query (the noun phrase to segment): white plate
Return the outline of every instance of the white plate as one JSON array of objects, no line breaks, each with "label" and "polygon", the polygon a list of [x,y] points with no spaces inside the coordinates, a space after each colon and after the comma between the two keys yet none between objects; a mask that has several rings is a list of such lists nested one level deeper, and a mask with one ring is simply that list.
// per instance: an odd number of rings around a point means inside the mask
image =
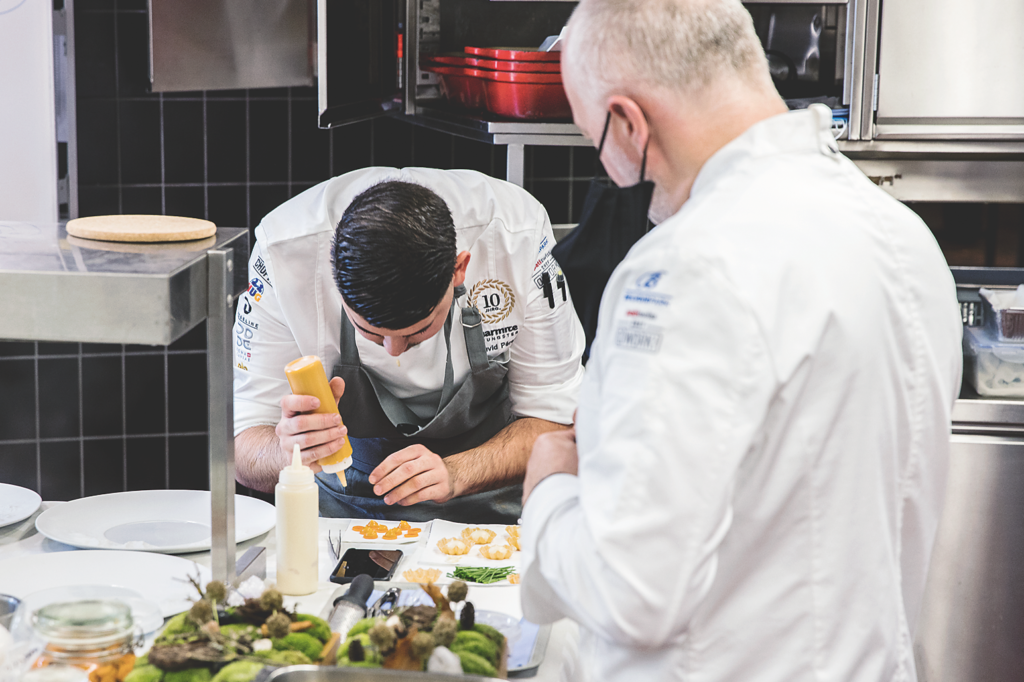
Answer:
[{"label": "white plate", "polygon": [[[383,533],[379,533],[377,540],[366,540],[360,532],[353,530],[353,526],[364,526],[371,520],[367,519],[361,520],[352,520],[342,537],[342,543],[366,545],[366,543],[401,544],[416,543],[423,539],[423,531],[426,530],[427,523],[419,523],[409,522],[410,527],[420,529],[420,533],[415,537],[406,537],[404,534],[397,539],[387,540],[383,539]],[[378,524],[383,525],[390,529],[396,527],[399,523],[398,521],[382,520],[376,520]]]},{"label": "white plate", "polygon": [[[415,556],[415,564],[407,568],[441,568],[443,573],[436,584],[448,584],[454,581],[446,575],[458,566],[473,567],[497,567],[512,566],[518,574],[521,563],[521,552],[514,550],[509,559],[499,560],[487,559],[480,554],[480,545],[473,545],[467,555],[446,555],[437,548],[437,542],[443,538],[461,538],[462,531],[466,528],[480,528],[494,531],[496,535],[490,544],[496,546],[508,544],[509,536],[505,529],[505,525],[497,524],[463,524],[440,520],[433,520],[426,544]],[[470,587],[506,586],[510,584],[507,579],[487,584],[469,583]]]},{"label": "white plate", "polygon": [[87,584],[118,587],[131,590],[158,604],[164,617],[170,617],[191,607],[191,600],[198,598],[196,590],[188,581],[188,577],[199,575],[200,585],[211,580],[210,569],[183,558],[152,553],[116,551],[68,551],[26,555],[0,562],[0,593],[22,598],[45,589]]},{"label": "white plate", "polygon": [[[36,520],[36,529],[50,539],[77,547],[89,549],[121,549],[171,553],[195,552],[210,549],[210,493],[206,491],[176,490],[148,490],[117,493],[82,498],[47,509]],[[276,514],[274,506],[255,498],[235,495],[236,542],[240,542],[259,536],[275,526]]]},{"label": "white plate", "polygon": [[[478,609],[474,611],[475,623],[487,625],[501,632],[508,640],[510,650],[513,644],[518,640],[521,635],[520,621],[508,614],[490,610]],[[460,618],[463,604],[455,610],[456,618]]]},{"label": "white plate", "polygon": [[25,488],[13,485],[0,483],[0,527],[10,525],[24,520],[32,515],[39,507],[41,503],[41,497],[35,492]]},{"label": "white plate", "polygon": [[164,625],[164,616],[159,604],[142,596],[139,592],[126,588],[102,585],[74,585],[46,589],[29,594],[22,598],[18,613],[12,624],[11,632],[16,630],[23,618],[29,617],[31,613],[50,604],[73,601],[114,599],[124,602],[130,607],[134,625],[140,629],[143,634],[150,634]]}]

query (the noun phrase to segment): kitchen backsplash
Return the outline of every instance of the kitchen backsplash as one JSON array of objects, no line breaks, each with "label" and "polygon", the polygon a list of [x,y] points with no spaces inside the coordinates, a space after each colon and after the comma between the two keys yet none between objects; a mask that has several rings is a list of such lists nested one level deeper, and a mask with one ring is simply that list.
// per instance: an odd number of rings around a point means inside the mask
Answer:
[{"label": "kitchen backsplash", "polygon": [[[347,171],[371,165],[470,168],[504,178],[505,149],[385,119],[324,131],[316,128],[317,105],[314,88],[156,94],[148,92],[148,28],[146,0],[79,0],[75,6],[80,214],[157,213],[207,218],[222,226],[254,228],[270,209],[318,182]],[[200,326],[169,347],[52,343],[0,342],[0,481],[36,489],[48,500],[65,500],[87,495],[133,489],[207,487],[205,325]],[[914,206],[935,232],[951,265],[1019,265],[1024,263],[1024,206],[932,204]],[[590,178],[603,171],[592,148],[532,147],[526,153],[526,187],[546,206],[553,224],[577,222]]]},{"label": "kitchen backsplash", "polygon": [[[207,218],[222,226],[254,228],[266,213],[285,200],[329,177],[370,165],[470,168],[504,178],[505,149],[385,119],[324,131],[316,128],[317,104],[314,88],[296,88],[162,94],[148,92],[148,19],[145,0],[77,0],[75,8],[80,215],[151,213]],[[134,489],[207,487],[205,324],[168,347],[60,343],[0,342],[0,481],[38,490],[45,500],[66,500],[88,495]],[[526,185],[546,206],[553,224],[578,221],[589,178],[600,168],[592,148],[537,148],[526,149]]]}]

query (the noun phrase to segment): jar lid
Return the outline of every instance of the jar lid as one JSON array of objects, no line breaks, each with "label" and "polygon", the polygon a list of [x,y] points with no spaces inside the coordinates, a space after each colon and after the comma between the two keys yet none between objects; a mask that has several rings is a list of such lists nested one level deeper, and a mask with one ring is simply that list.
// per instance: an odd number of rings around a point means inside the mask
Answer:
[{"label": "jar lid", "polygon": [[38,634],[52,644],[69,647],[98,646],[117,643],[133,633],[133,621],[130,608],[127,604],[116,600],[83,600],[79,601],[53,603],[39,609],[32,616],[32,624]]}]

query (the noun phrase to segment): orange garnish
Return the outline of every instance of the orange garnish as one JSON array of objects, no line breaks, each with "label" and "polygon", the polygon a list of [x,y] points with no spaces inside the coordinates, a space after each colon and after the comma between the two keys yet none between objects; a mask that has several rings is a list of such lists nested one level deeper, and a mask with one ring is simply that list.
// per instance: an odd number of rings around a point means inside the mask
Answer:
[{"label": "orange garnish", "polygon": [[383,538],[387,540],[391,540],[399,538],[401,535],[401,529],[396,528],[390,529],[384,533]]},{"label": "orange garnish", "polygon": [[356,532],[361,532],[364,530],[364,526],[354,526],[350,529]]},{"label": "orange garnish", "polygon": [[375,539],[379,536],[376,530],[372,530],[366,529],[362,534],[364,539]]},{"label": "orange garnish", "polygon": [[407,530],[411,529],[411,525],[406,521],[402,520],[403,521],[400,521],[397,527],[398,528],[402,530]]}]

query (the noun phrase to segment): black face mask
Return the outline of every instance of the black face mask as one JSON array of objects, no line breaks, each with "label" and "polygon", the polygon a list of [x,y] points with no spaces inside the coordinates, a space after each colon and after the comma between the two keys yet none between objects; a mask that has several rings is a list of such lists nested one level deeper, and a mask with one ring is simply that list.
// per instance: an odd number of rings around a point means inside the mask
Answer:
[{"label": "black face mask", "polygon": [[[648,214],[655,185],[652,181],[644,180],[647,152],[645,145],[639,183],[621,189],[608,178],[592,178],[579,225],[553,248],[552,253],[562,270],[571,289],[574,306],[584,329],[586,341],[585,362],[596,333],[601,296],[612,273],[630,249],[650,228]],[[600,157],[608,131],[611,113],[607,116],[598,151]]]}]

